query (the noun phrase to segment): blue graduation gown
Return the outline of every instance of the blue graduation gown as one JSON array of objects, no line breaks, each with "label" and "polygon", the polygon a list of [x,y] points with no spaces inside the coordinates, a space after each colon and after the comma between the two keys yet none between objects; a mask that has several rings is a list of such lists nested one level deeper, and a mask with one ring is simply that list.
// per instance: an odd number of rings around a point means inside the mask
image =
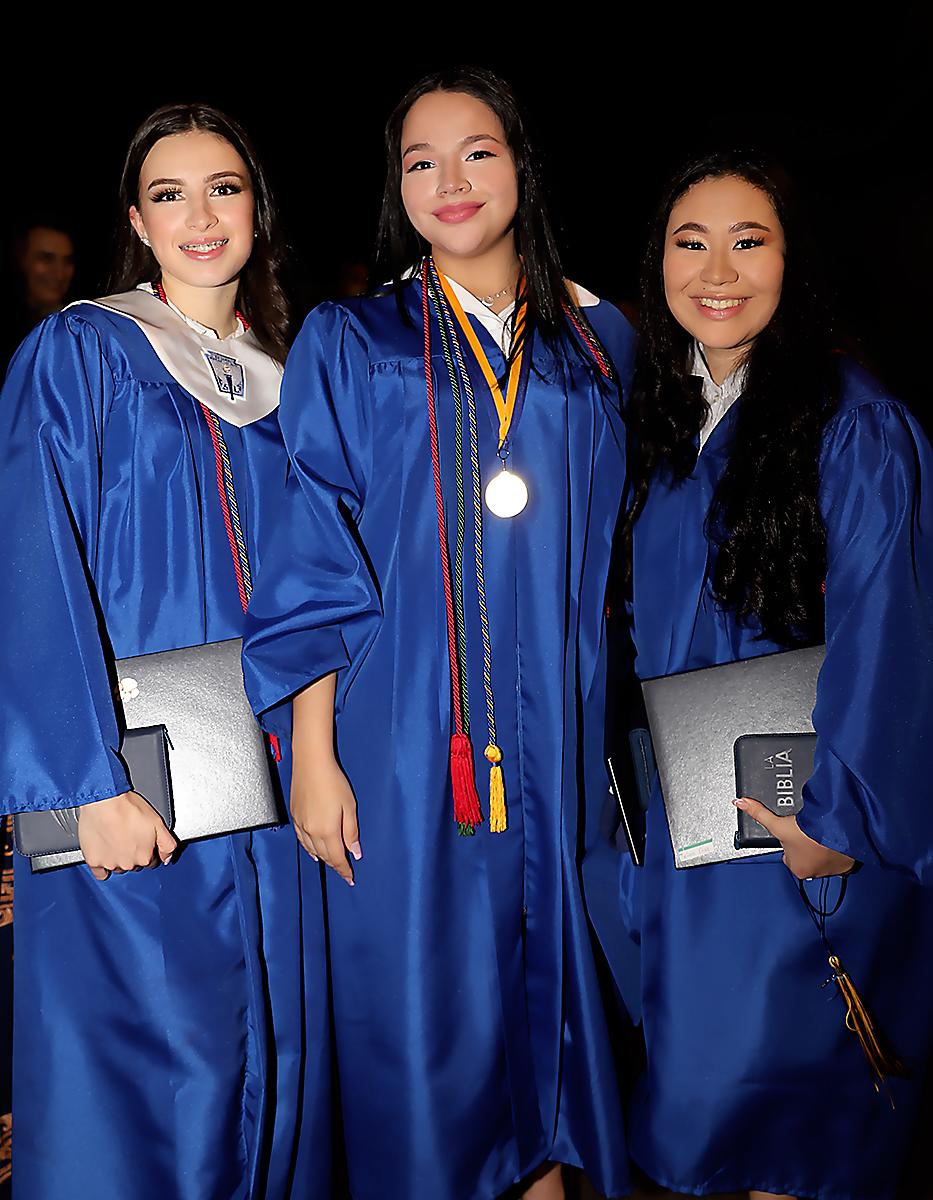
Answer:
[{"label": "blue graduation gown", "polygon": [[[919,1090],[933,1037],[933,990],[929,985],[929,954],[933,944],[933,891],[921,884],[933,880],[933,810],[928,801],[930,752],[933,747],[933,461],[930,445],[909,414],[860,369],[846,363],[842,404],[826,430],[820,463],[820,502],[827,533],[826,652],[814,715],[819,745],[799,824],[812,838],[866,863],[826,930],[862,994],[914,1076],[890,1081],[896,1110],[875,1093],[858,1041],[844,1026],[845,1009],[835,986],[820,987],[829,974],[825,953],[780,854],[676,871],[660,793],[656,790],[648,817],[646,864],[641,872],[620,858],[623,911],[629,932],[641,944],[641,1005],[649,1061],[631,1104],[629,1139],[632,1155],[653,1178],[674,1190],[705,1194],[753,1189],[831,1200],[879,1200],[893,1196],[916,1116]],[[702,525],[731,446],[740,400],[713,431],[691,475],[677,488],[655,483],[634,534],[633,627],[639,677],[648,678],[780,650],[717,608],[710,593],[711,553]],[[604,927],[599,932],[610,943],[625,933]]]},{"label": "blue graduation gown", "polygon": [[[16,862],[14,1195],[26,1200],[95,1196],[102,1200],[255,1200],[259,1197],[330,1197],[327,1089],[316,1078],[329,1072],[321,1031],[326,1025],[318,872],[298,883],[306,860],[288,826],[189,844],[171,866],[96,881],[83,866],[33,876],[23,858]],[[211,434],[196,401],[170,376],[139,327],[125,316],[84,303],[46,321],[24,344],[11,367],[0,404],[3,594],[2,709],[2,812],[85,804],[127,790],[99,628],[101,620],[117,657],[240,636],[244,622],[220,507]],[[272,509],[284,482],[286,458],[274,412],[251,426],[224,428],[253,563],[275,530]]]},{"label": "blue graduation gown", "polygon": [[[624,480],[618,390],[601,382],[590,360],[566,344],[557,355],[536,338],[527,395],[513,428],[511,465],[529,482],[530,503],[515,520],[484,517],[485,571],[493,650],[492,673],[508,809],[508,832],[458,837],[448,777],[451,693],[425,386],[420,282],[405,289],[412,327],[401,322],[392,295],[319,307],[308,319],[287,361],[280,420],[292,462],[287,508],[252,597],[245,658],[247,690],[268,727],[288,737],[293,693],[328,672],[338,670],[336,720],[339,756],[358,800],[363,853],[353,890],[329,871],[326,876],[338,1074],[354,1200],[491,1199],[546,1159],[581,1165],[606,1195],[628,1191],[621,1113],[578,877],[578,705],[589,699],[602,648],[602,612],[611,536]],[[484,814],[488,812],[485,706],[474,572],[468,554],[465,577],[469,691],[477,781]],[[432,341],[448,528],[455,529],[453,398],[435,324]],[[625,378],[630,368],[632,333],[620,314],[604,302],[586,311]],[[490,400],[478,389],[481,464],[484,482],[498,463]],[[504,367],[501,353],[478,322],[474,325],[493,366]]]}]

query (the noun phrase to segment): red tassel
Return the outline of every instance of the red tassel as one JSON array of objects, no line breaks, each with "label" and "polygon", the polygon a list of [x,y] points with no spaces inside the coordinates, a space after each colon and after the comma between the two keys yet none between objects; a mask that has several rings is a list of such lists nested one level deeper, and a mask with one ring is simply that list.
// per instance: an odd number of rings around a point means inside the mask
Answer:
[{"label": "red tassel", "polygon": [[268,741],[275,761],[280,762],[282,758],[280,745],[278,736],[273,734],[268,734]]},{"label": "red tassel", "polygon": [[483,820],[476,788],[471,742],[464,733],[456,733],[451,737],[450,752],[450,767],[453,793],[454,817],[463,832],[472,832],[472,828]]}]

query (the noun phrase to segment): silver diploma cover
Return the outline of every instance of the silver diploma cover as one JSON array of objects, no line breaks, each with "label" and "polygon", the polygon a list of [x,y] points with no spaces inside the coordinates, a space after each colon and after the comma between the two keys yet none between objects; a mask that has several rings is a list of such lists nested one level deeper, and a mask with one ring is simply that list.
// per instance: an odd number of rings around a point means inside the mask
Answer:
[{"label": "silver diploma cover", "polygon": [[[226,641],[117,660],[117,690],[127,729],[165,725],[170,743],[169,764],[175,821],[172,831],[178,842],[283,823],[287,818],[265,739],[251,711],[243,687],[240,639]],[[34,871],[83,861],[79,850],[30,858]]]}]

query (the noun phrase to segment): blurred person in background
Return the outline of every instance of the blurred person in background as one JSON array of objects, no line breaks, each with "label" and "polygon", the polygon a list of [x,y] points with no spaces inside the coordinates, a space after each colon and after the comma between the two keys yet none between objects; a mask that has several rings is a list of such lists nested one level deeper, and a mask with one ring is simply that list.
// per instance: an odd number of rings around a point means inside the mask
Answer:
[{"label": "blurred person in background", "polygon": [[[0,378],[16,348],[38,322],[63,307],[74,279],[75,267],[75,250],[73,238],[57,221],[41,219],[31,222],[14,241],[14,283],[5,300],[9,306],[0,337]],[[10,1172],[11,1042],[9,1034],[12,1017],[13,891],[12,847],[10,823],[5,816],[0,821],[0,1187],[6,1188]]]},{"label": "blurred person in background", "polygon": [[46,317],[60,310],[65,305],[75,275],[75,245],[71,234],[55,219],[38,218],[31,221],[16,238],[13,245],[14,285],[5,301],[9,308],[3,325],[1,366],[4,371],[16,348],[36,324]]}]

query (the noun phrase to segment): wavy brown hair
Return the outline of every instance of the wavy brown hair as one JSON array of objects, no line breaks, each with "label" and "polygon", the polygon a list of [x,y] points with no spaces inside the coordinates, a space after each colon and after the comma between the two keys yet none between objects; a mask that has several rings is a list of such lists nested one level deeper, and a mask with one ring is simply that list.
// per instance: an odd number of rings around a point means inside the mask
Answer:
[{"label": "wavy brown hair", "polygon": [[152,252],[134,233],[126,215],[131,206],[139,206],[140,171],[148,153],[162,138],[197,131],[210,133],[225,139],[245,162],[250,176],[255,206],[254,222],[256,235],[253,251],[241,272],[236,302],[266,353],[283,363],[288,349],[289,305],[279,279],[282,251],[276,210],[265,173],[248,136],[235,120],[209,104],[181,103],[162,106],[143,121],[131,140],[122,174],[119,198],[120,210],[114,266],[107,286],[112,293],[130,290],[142,282],[159,278],[160,268]]}]

